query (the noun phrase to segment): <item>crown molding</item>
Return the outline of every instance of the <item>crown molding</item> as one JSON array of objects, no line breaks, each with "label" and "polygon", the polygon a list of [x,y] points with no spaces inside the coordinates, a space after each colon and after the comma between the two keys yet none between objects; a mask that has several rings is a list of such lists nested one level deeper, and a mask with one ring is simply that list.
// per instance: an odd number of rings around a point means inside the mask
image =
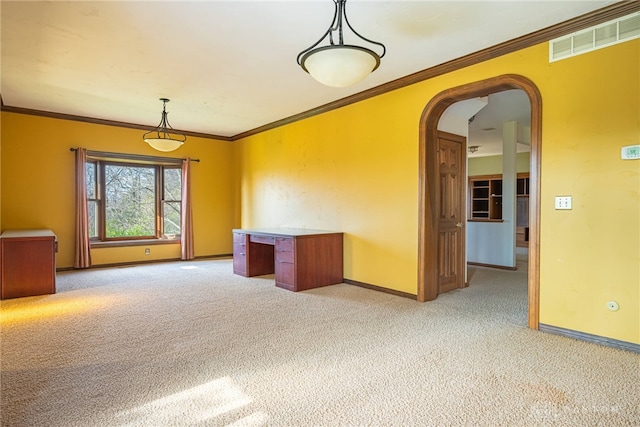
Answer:
[{"label": "crown molding", "polygon": [[445,74],[545,42],[596,25],[633,13],[640,11],[640,0],[622,1],[614,4],[537,31],[470,54],[406,76],[356,94],[329,103],[233,136],[234,141],[333,110]]},{"label": "crown molding", "polygon": [[[50,118],[74,121],[95,124],[134,129],[147,131],[151,128],[150,126],[124,122],[96,118],[60,113],[17,107],[7,106],[2,102],[0,107],[1,111]],[[219,140],[230,142],[234,141],[233,137],[223,136],[212,134],[175,129],[175,130],[188,136]]]}]

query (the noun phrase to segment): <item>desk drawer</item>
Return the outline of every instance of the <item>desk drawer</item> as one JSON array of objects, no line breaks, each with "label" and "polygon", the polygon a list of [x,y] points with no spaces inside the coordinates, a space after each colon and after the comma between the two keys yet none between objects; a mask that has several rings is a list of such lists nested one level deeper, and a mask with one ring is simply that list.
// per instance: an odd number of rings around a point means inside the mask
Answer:
[{"label": "desk drawer", "polygon": [[274,245],[275,243],[275,237],[266,236],[254,235],[250,235],[250,242],[270,245]]},{"label": "desk drawer", "polygon": [[233,240],[234,244],[241,244],[246,245],[246,241],[247,235],[245,234],[238,233],[234,233],[233,236]]},{"label": "desk drawer", "polygon": [[285,238],[279,237],[277,238],[276,239],[276,250],[279,251],[293,251],[294,243],[294,239],[292,238]]},{"label": "desk drawer", "polygon": [[278,263],[278,262],[293,263],[294,261],[294,252],[290,251],[284,251],[276,250],[275,255],[275,262]]},{"label": "desk drawer", "polygon": [[246,255],[246,245],[237,243],[234,243],[233,252],[234,256],[235,254],[239,254]]}]

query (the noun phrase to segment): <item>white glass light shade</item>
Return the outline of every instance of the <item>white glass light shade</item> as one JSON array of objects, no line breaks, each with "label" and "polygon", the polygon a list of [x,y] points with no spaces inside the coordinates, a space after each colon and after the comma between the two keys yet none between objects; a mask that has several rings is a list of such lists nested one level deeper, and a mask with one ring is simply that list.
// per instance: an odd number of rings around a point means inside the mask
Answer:
[{"label": "white glass light shade", "polygon": [[356,46],[346,45],[331,45],[312,50],[303,56],[301,60],[301,64],[304,70],[308,72],[315,80],[325,85],[333,87],[346,87],[357,83],[363,80],[380,65],[380,57],[374,52],[368,49]]},{"label": "white glass light shade", "polygon": [[143,140],[153,148],[159,151],[167,152],[175,150],[183,145],[184,141],[166,138],[146,138]]}]

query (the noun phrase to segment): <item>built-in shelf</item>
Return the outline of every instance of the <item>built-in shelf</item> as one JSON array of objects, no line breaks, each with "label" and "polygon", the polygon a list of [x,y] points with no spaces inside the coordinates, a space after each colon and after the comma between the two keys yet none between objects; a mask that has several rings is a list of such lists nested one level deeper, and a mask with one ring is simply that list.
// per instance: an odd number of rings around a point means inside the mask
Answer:
[{"label": "built-in shelf", "polygon": [[470,199],[470,209],[468,218],[473,221],[478,220],[502,220],[502,175],[492,175],[490,176],[473,177],[469,179]]},{"label": "built-in shelf", "polygon": [[[484,175],[482,176],[474,176],[469,178],[469,187],[468,204],[469,208],[468,221],[493,222],[502,222],[502,208],[503,188],[502,175]],[[516,242],[518,246],[524,247],[528,246],[529,217],[529,188],[530,182],[528,173],[518,173],[516,183]]]}]

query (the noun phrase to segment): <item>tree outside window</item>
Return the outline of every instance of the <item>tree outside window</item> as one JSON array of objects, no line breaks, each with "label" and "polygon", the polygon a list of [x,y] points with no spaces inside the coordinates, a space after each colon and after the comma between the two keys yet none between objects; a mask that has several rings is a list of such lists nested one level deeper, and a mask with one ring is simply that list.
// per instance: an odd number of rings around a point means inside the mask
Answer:
[{"label": "tree outside window", "polygon": [[173,168],[164,168],[164,184],[163,189],[164,193],[163,202],[163,231],[165,236],[173,236],[180,235],[181,229],[181,209],[182,173],[181,169]]}]

